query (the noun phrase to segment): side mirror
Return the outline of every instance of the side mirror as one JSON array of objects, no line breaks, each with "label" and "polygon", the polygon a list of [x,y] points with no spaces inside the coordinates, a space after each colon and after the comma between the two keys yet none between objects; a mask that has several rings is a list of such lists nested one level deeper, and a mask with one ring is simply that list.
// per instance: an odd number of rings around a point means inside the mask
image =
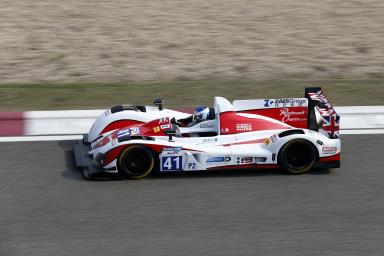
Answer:
[{"label": "side mirror", "polygon": [[177,132],[176,129],[172,128],[173,129],[168,129],[163,132],[169,136],[169,141],[172,141],[172,137],[175,136],[176,136]]},{"label": "side mirror", "polygon": [[163,106],[164,100],[163,98],[158,98],[154,100],[153,104],[157,106],[158,106],[158,108],[160,111],[163,110]]}]

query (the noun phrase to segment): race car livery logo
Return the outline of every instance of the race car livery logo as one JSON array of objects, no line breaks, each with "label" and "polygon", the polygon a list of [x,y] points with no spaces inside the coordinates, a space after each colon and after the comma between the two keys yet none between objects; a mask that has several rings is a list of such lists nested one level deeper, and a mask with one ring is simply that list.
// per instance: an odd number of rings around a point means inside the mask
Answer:
[{"label": "race car livery logo", "polygon": [[322,150],[323,154],[333,154],[337,152],[337,147],[323,147]]},{"label": "race car livery logo", "polygon": [[270,107],[276,102],[274,100],[266,99],[264,101],[264,107]]},{"label": "race car livery logo", "polygon": [[228,133],[229,132],[229,128],[221,128],[220,131],[222,133]]},{"label": "race car livery logo", "polygon": [[118,131],[117,134],[118,137],[129,135],[136,135],[140,134],[140,128],[138,127],[134,127],[130,128],[124,129]]},{"label": "race car livery logo", "polygon": [[288,98],[284,98],[282,99],[264,99],[264,107],[301,107],[306,105],[307,101],[307,99],[302,99]]},{"label": "race car livery logo", "polygon": [[164,153],[168,155],[169,154],[173,154],[180,153],[182,151],[182,147],[164,147],[162,151],[162,153]]},{"label": "race car livery logo", "polygon": [[195,162],[188,162],[187,169],[191,170],[195,170],[197,166],[197,163]]},{"label": "race car livery logo", "polygon": [[160,127],[158,126],[153,128],[154,133],[156,133],[160,132]]},{"label": "race car livery logo", "polygon": [[229,157],[210,157],[212,158],[208,158],[206,162],[207,163],[212,163],[227,162],[231,160],[231,158]]},{"label": "race car livery logo", "polygon": [[132,127],[134,128],[130,128],[131,135],[136,135],[140,134],[140,128],[138,127]]},{"label": "race car livery logo", "polygon": [[164,118],[159,119],[159,124],[165,124],[169,123],[169,118],[168,117],[164,117]]},{"label": "race car livery logo", "polygon": [[249,164],[253,162],[253,157],[238,157],[237,160],[237,164]]},{"label": "race car livery logo", "polygon": [[302,121],[306,121],[306,117],[305,119],[306,114],[304,110],[302,111],[290,111],[290,109],[288,108],[283,108],[280,110],[280,114],[282,117],[281,121],[284,122]]},{"label": "race car livery logo", "polygon": [[278,137],[276,134],[273,134],[270,138],[271,142],[273,143],[277,141]]},{"label": "race car livery logo", "polygon": [[241,158],[241,163],[243,163],[247,164],[252,163],[253,159],[252,157],[243,157],[245,158]]},{"label": "race car livery logo", "polygon": [[323,130],[325,131],[333,137],[338,138],[339,136],[340,120],[340,116],[336,114],[332,115],[328,115],[322,116],[323,126]]},{"label": "race car livery logo", "polygon": [[328,114],[332,114],[336,111],[333,108],[332,104],[331,104],[322,91],[323,90],[320,90],[315,93],[308,93],[308,94],[311,99],[311,100],[316,101],[323,103],[326,108],[326,110],[330,113]]},{"label": "race car livery logo", "polygon": [[219,140],[216,138],[206,138],[205,140],[204,138],[202,142],[205,143],[217,142]]},{"label": "race car livery logo", "polygon": [[168,124],[164,124],[166,125],[161,125],[160,127],[162,130],[171,128],[172,127]]},{"label": "race car livery logo", "polygon": [[252,125],[248,123],[243,123],[245,124],[236,124],[236,131],[252,131]]},{"label": "race car livery logo", "polygon": [[198,126],[201,128],[214,128],[214,125],[213,124],[209,124],[203,123]]}]

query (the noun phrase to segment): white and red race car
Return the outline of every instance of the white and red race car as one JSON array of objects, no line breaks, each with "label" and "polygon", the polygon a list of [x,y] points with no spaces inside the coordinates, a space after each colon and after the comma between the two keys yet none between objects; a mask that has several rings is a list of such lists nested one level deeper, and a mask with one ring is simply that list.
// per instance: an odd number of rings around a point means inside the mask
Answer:
[{"label": "white and red race car", "polygon": [[168,109],[163,109],[162,100],[153,102],[158,106],[116,106],[105,111],[95,122],[90,131],[74,148],[76,165],[83,167],[83,175],[87,178],[96,178],[103,174],[110,173],[118,174],[126,178],[137,179],[144,178],[152,172],[185,172],[227,169],[254,169],[279,168],[293,174],[303,174],[314,167],[323,168],[336,168],[340,166],[340,158],[341,142],[339,136],[339,117],[319,87],[305,88],[305,98],[238,100],[231,102],[221,97],[215,97],[213,107],[209,108],[210,119],[188,125],[181,125],[177,120],[186,119],[192,114]]}]

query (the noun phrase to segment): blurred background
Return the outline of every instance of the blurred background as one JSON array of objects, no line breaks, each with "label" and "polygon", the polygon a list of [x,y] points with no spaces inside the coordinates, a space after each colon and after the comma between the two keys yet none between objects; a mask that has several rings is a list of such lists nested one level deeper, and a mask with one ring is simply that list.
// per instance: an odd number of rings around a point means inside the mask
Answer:
[{"label": "blurred background", "polygon": [[336,105],[383,105],[384,95],[384,2],[380,0],[358,0],[352,1],[334,0],[312,1],[288,0],[240,0],[236,1],[224,0],[119,0],[103,1],[51,0],[19,1],[1,0],[0,5],[0,111],[23,110],[80,109],[103,108],[119,103],[150,104],[155,97],[165,96],[167,107],[185,105],[212,104],[212,97],[218,95],[233,99],[289,96],[298,97],[303,95],[305,85],[323,86],[329,97]]}]

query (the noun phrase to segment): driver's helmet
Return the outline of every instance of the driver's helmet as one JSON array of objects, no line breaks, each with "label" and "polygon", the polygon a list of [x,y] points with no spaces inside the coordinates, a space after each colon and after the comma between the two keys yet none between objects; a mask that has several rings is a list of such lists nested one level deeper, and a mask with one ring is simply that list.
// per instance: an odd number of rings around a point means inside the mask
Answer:
[{"label": "driver's helmet", "polygon": [[208,107],[197,107],[194,112],[193,117],[194,115],[194,122],[197,123],[207,120],[209,116],[210,111]]}]

